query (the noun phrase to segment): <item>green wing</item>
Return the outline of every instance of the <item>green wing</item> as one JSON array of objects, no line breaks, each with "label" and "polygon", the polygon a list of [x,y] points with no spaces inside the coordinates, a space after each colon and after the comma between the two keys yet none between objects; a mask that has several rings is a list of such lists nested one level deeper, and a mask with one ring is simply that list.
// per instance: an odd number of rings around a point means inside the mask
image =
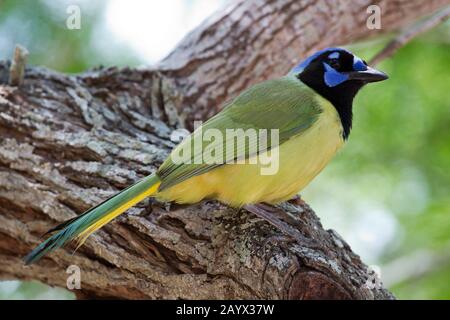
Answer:
[{"label": "green wing", "polygon": [[[321,111],[320,107],[315,97],[315,93],[297,79],[290,76],[271,80],[255,85],[242,93],[232,101],[226,105],[222,111],[210,119],[183,141],[172,153],[170,157],[162,164],[157,173],[162,182],[159,188],[161,190],[177,184],[193,176],[202,174],[232,160],[249,158],[255,154],[255,146],[259,146],[259,136],[246,136],[247,140],[244,145],[235,145],[231,158],[225,147],[234,137],[226,134],[226,129],[257,129],[279,129],[279,145],[310,127],[316,120]],[[215,129],[223,135],[224,140],[218,140],[205,141],[201,137],[208,129]],[[220,163],[202,163],[202,154],[217,151],[221,159]],[[174,161],[174,154],[179,154],[181,150],[189,151],[188,156],[189,161]],[[256,148],[258,153],[266,151],[272,146],[269,139],[268,148]],[[192,143],[197,137],[199,144]]]}]

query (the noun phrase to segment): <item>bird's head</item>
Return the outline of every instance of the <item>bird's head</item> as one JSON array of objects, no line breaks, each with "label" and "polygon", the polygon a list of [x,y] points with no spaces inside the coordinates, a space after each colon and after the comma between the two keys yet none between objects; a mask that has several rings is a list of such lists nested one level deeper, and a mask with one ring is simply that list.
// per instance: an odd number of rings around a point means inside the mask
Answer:
[{"label": "bird's head", "polygon": [[370,82],[382,81],[388,78],[386,74],[373,68],[369,67],[365,61],[348,51],[340,48],[328,48],[317,52],[310,56],[298,65],[292,69],[291,73],[296,76],[312,88],[320,92],[324,90],[337,92],[348,87],[355,87],[359,89],[364,85]]},{"label": "bird's head", "polygon": [[367,83],[381,81],[388,79],[386,74],[367,65],[365,61],[353,54],[347,50],[339,48],[327,48],[313,54],[291,70],[290,74],[295,76],[311,88],[331,102],[335,106],[339,113],[344,126],[345,135],[348,135],[351,127],[351,111],[353,98],[360,89]]}]

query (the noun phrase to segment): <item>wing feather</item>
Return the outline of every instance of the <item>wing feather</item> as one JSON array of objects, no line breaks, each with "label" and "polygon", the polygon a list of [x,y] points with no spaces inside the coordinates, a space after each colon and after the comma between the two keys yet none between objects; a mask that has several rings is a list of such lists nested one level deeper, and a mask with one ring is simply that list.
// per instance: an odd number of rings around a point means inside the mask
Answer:
[{"label": "wing feather", "polygon": [[[206,122],[175,148],[170,157],[162,164],[157,173],[161,180],[160,190],[170,187],[193,176],[205,173],[219,166],[237,159],[248,159],[255,155],[255,150],[259,153],[269,150],[274,145],[269,141],[266,149],[256,148],[260,142],[258,136],[246,136],[249,140],[243,145],[237,145],[232,153],[227,153],[226,146],[230,146],[234,137],[227,134],[227,129],[241,129],[245,130],[252,129],[279,129],[279,143],[281,144],[310,127],[316,120],[321,111],[320,106],[312,90],[295,78],[288,76],[281,78],[267,81],[256,85],[245,91],[232,101],[219,113]],[[202,159],[203,155],[214,150],[218,151],[223,161],[219,163],[204,163]],[[202,138],[205,131],[211,129],[217,129],[225,139],[221,140],[206,141]],[[190,150],[189,161],[180,162],[173,160],[173,154],[179,154],[180,150]],[[200,142],[196,144],[195,139]]]}]

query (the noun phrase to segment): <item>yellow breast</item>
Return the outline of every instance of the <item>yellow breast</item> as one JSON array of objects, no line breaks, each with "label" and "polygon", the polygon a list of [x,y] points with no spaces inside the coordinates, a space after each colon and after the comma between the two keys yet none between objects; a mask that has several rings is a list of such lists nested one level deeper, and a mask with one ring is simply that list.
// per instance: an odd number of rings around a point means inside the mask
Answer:
[{"label": "yellow breast", "polygon": [[[194,203],[206,198],[216,199],[235,207],[239,207],[245,204],[265,202],[270,203],[277,203],[291,198],[306,186],[326,165],[332,158],[343,144],[341,121],[335,108],[325,99],[318,97],[322,110],[316,122],[308,129],[279,146],[279,160],[278,169],[275,174],[267,175],[261,175],[262,164],[258,160],[256,164],[227,164],[203,174],[182,182],[159,193],[155,196],[164,200],[175,201],[181,203]],[[267,164],[263,165],[267,168]]]}]

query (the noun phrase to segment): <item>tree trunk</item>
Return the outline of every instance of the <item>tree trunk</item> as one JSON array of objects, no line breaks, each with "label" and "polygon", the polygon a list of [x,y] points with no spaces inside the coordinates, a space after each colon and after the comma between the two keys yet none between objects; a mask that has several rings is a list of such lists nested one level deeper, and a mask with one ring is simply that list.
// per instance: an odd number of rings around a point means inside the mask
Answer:
[{"label": "tree trunk", "polygon": [[211,200],[187,207],[147,200],[95,234],[72,256],[72,248],[56,251],[32,266],[25,267],[20,259],[41,241],[40,235],[52,226],[80,213],[145,175],[155,171],[174,146],[169,134],[176,127],[189,126],[194,119],[206,119],[220,109],[221,103],[256,82],[283,74],[302,57],[322,47],[347,43],[400,27],[447,4],[444,0],[378,1],[382,9],[382,30],[366,29],[367,8],[371,1],[352,1],[240,0],[217,13],[188,35],[169,56],[152,69],[100,69],[73,76],[35,67],[26,70],[24,83],[19,87],[8,86],[9,62],[0,63],[0,279],[38,280],[51,285],[66,287],[67,266],[74,264],[80,267],[82,289],[75,291],[78,297],[218,299],[265,298],[313,299],[317,298],[366,299],[392,299],[392,295],[381,287],[365,284],[370,274],[359,258],[335,231],[323,229],[318,218],[308,206],[298,201],[282,204],[281,208],[303,223],[305,235],[318,241],[323,249],[313,250],[294,243],[285,246],[271,239],[281,233],[250,213],[232,209]]}]

